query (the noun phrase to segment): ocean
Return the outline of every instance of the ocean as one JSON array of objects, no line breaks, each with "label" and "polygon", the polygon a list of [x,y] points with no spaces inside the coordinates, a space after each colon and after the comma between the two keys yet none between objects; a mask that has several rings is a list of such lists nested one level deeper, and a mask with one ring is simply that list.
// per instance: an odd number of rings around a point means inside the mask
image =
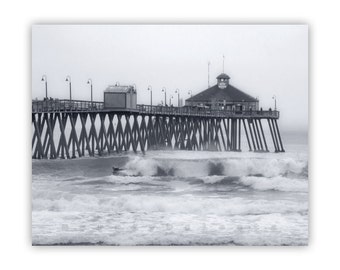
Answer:
[{"label": "ocean", "polygon": [[124,153],[101,157],[89,157],[67,160],[32,160],[32,245],[228,245],[256,246],[263,245],[308,245],[308,146],[306,136],[287,134],[283,134],[286,153],[225,152],[191,151],[148,151],[144,154]]}]

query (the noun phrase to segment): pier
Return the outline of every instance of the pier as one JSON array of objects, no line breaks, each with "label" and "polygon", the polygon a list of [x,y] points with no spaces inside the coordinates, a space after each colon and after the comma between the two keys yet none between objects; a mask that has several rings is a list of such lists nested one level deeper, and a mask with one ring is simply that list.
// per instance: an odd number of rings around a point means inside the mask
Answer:
[{"label": "pier", "polygon": [[[277,121],[280,115],[278,110],[226,110],[186,106],[180,107],[141,105],[137,104],[135,108],[106,108],[103,102],[72,100],[46,99],[46,100],[32,100],[32,158],[37,159],[78,158],[77,157],[102,155],[113,153],[120,153],[124,151],[144,152],[148,150],[162,150],[167,149],[209,151],[241,151],[242,140],[246,140],[249,151],[262,152],[284,152],[283,145]],[[266,127],[273,143],[274,149],[269,149],[265,131]]]}]

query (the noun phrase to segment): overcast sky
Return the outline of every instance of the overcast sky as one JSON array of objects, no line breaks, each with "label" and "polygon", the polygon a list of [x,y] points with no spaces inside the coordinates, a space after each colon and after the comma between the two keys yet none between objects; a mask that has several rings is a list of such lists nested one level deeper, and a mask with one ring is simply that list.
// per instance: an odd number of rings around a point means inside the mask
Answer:
[{"label": "overcast sky", "polygon": [[69,98],[69,92],[65,77],[70,74],[72,81],[72,99],[90,99],[90,89],[86,82],[90,77],[93,82],[94,100],[103,101],[103,90],[109,85],[118,82],[122,85],[129,84],[136,84],[139,104],[149,104],[150,98],[147,88],[150,84],[153,89],[153,103],[157,105],[164,97],[161,88],[166,86],[168,98],[173,93],[173,102],[177,104],[176,88],[180,89],[181,97],[188,98],[188,89],[195,94],[207,88],[208,84],[208,61],[210,61],[210,85],[214,85],[223,68],[223,54],[225,58],[225,71],[231,78],[231,84],[260,100],[260,107],[267,109],[274,106],[273,94],[277,99],[277,106],[281,113],[280,124],[284,130],[308,129],[308,27],[304,25],[91,25],[34,25],[32,29],[32,98],[43,98],[45,94],[44,84],[40,81],[43,74],[48,76],[48,95],[55,98]]}]

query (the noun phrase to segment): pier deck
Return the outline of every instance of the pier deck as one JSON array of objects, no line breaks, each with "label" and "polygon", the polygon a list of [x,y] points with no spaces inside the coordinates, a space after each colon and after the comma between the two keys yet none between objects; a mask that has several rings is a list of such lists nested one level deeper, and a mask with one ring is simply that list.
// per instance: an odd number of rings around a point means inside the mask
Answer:
[{"label": "pier deck", "polygon": [[218,110],[195,107],[184,107],[137,105],[136,109],[110,109],[104,107],[104,102],[96,102],[76,100],[66,100],[51,99],[42,101],[32,100],[32,158],[38,159],[43,158],[71,158],[100,155],[132,150],[136,152],[141,151],[163,149],[216,151],[241,151],[241,134],[245,135],[249,151],[262,152],[268,152],[269,148],[262,123],[263,119],[268,125],[269,129],[275,152],[284,152],[283,144],[281,138],[277,121],[280,115],[278,111],[240,111]]},{"label": "pier deck", "polygon": [[113,112],[120,113],[118,112],[142,115],[148,115],[177,116],[175,115],[184,116],[216,117],[219,118],[264,118],[279,119],[279,111],[266,110],[268,111],[259,110],[257,111],[240,111],[222,110],[193,107],[154,106],[146,105],[137,105],[137,109],[116,109],[104,108],[104,102],[96,102],[77,100],[69,101],[71,100],[48,100],[44,101],[32,101],[32,113],[70,112],[78,113],[83,112]]}]

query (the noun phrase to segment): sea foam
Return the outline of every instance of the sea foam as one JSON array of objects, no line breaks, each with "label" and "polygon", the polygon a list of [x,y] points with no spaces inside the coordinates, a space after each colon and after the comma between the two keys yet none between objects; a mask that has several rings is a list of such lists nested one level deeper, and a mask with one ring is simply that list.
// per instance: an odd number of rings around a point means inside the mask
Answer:
[{"label": "sea foam", "polygon": [[125,175],[140,176],[164,176],[166,175],[182,177],[197,177],[217,175],[232,176],[237,176],[241,177],[245,176],[260,175],[264,177],[273,177],[281,175],[286,176],[292,176],[304,178],[307,177],[307,161],[303,160],[294,160],[293,158],[275,159],[253,158],[247,158],[241,159],[237,158],[211,159],[205,159],[193,160],[189,159],[181,160],[173,160],[169,159],[140,157],[131,157],[124,168]]}]

